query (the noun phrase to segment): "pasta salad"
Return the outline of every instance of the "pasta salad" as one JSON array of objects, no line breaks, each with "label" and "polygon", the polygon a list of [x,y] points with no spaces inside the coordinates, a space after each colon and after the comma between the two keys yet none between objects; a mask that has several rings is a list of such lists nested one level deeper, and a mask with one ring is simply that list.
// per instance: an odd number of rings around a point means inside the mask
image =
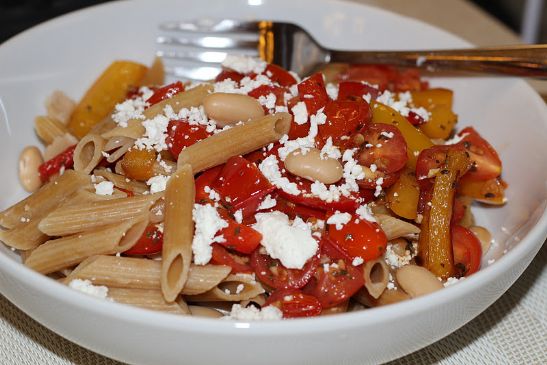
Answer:
[{"label": "pasta salad", "polygon": [[350,67],[337,65],[303,79],[277,66],[255,59],[229,55],[216,79],[207,83],[164,83],[163,66],[159,58],[149,67],[130,61],[115,61],[103,72],[78,103],[57,90],[46,101],[47,115],[36,117],[34,130],[46,146],[43,152],[33,145],[24,149],[19,160],[21,184],[33,194],[0,213],[0,240],[20,253],[25,265],[79,291],[113,301],[170,313],[247,320],[310,317],[392,304],[439,290],[477,272],[492,239],[486,229],[475,224],[471,208],[473,202],[499,205],[505,202],[501,162],[495,149],[471,126],[455,133],[457,115],[452,111],[453,91],[429,86],[415,70],[375,65]]}]

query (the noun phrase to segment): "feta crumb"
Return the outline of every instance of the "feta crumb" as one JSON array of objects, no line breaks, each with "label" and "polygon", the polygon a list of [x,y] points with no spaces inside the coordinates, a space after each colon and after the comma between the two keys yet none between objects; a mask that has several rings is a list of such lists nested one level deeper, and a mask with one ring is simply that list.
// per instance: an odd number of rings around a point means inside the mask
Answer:
[{"label": "feta crumb", "polygon": [[236,221],[236,222],[241,224],[243,219],[242,210],[240,209],[234,212],[234,218]]},{"label": "feta crumb", "polygon": [[355,257],[352,262],[353,267],[354,266],[358,266],[364,263],[364,259],[361,257]]},{"label": "feta crumb", "polygon": [[406,249],[403,256],[398,255],[393,249],[393,244],[388,243],[385,254],[385,262],[389,265],[394,268],[399,268],[408,265],[412,259],[416,256],[417,250],[417,244],[413,242],[413,247],[412,251]]},{"label": "feta crumb", "polygon": [[377,221],[369,205],[367,204],[363,204],[356,209],[356,213],[359,217],[360,219],[365,220],[371,222],[377,222]]},{"label": "feta crumb", "polygon": [[222,66],[233,70],[237,72],[245,74],[252,73],[261,74],[266,69],[267,63],[257,58],[253,58],[244,56],[228,54],[225,59],[222,63]]},{"label": "feta crumb", "polygon": [[271,93],[267,95],[266,96],[262,95],[258,98],[259,103],[264,106],[268,109],[270,110],[275,108],[276,106],[276,99],[277,101],[275,94]]},{"label": "feta crumb", "polygon": [[194,204],[193,213],[193,218],[195,225],[195,231],[192,245],[192,249],[194,256],[194,263],[198,265],[206,265],[210,260],[212,256],[212,249],[211,244],[215,242],[224,242],[224,238],[222,235],[216,236],[217,233],[224,228],[228,227],[228,223],[222,219],[215,208],[209,205]]},{"label": "feta crumb", "polygon": [[277,205],[277,200],[271,197],[268,193],[258,207],[257,211],[258,210],[263,210],[267,209],[272,208]]},{"label": "feta crumb", "polygon": [[294,122],[299,125],[305,124],[308,120],[308,114],[305,102],[299,101],[291,110],[294,116]]},{"label": "feta crumb", "polygon": [[327,83],[326,87],[326,91],[328,95],[331,100],[335,100],[338,98],[339,86],[332,83]]},{"label": "feta crumb", "polygon": [[282,311],[275,306],[270,305],[265,307],[261,309],[256,308],[255,306],[243,307],[239,304],[234,304],[229,315],[221,318],[227,320],[251,321],[264,320],[278,320],[282,319]]},{"label": "feta crumb", "polygon": [[464,278],[449,277],[443,285],[445,287],[451,286],[457,283],[462,280],[464,280]]},{"label": "feta crumb", "polygon": [[152,194],[163,191],[166,189],[166,184],[170,177],[162,175],[158,175],[153,177],[146,181],[146,185],[150,186],[150,193]]},{"label": "feta crumb", "polygon": [[98,195],[112,195],[113,193],[114,184],[112,182],[108,181],[103,181],[97,184],[94,184],[95,189],[95,193]]},{"label": "feta crumb", "polygon": [[97,286],[93,285],[91,281],[87,280],[75,279],[70,282],[68,286],[73,289],[77,290],[81,292],[101,299],[107,299],[108,287],[104,286]]},{"label": "feta crumb", "polygon": [[351,216],[352,217],[350,213],[342,213],[336,210],[335,214],[334,214],[327,219],[326,223],[331,225],[335,225],[335,226],[337,230],[340,230],[344,227],[342,226],[346,224],[351,220]]},{"label": "feta crumb", "polygon": [[339,159],[342,155],[340,151],[337,147],[333,145],[332,137],[330,137],[329,136],[320,152],[320,158],[323,159],[331,158],[334,159]]},{"label": "feta crumb", "polygon": [[446,141],[445,140],[445,145],[451,145],[456,144],[460,142],[467,136],[468,136],[468,133],[463,133],[461,136],[457,134],[452,138]]},{"label": "feta crumb", "polygon": [[244,289],[245,288],[244,284],[238,284],[238,286],[236,288],[236,294],[240,294]]},{"label": "feta crumb", "polygon": [[275,186],[290,194],[295,195],[299,195],[300,191],[295,183],[289,181],[288,178],[282,176],[279,167],[277,157],[274,155],[270,155],[260,163],[259,168],[263,175]]}]

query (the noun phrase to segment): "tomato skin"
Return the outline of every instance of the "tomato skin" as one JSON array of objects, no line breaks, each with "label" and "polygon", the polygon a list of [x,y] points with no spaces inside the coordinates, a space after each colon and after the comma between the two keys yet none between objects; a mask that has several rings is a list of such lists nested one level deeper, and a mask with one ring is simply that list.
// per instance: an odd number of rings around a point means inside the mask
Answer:
[{"label": "tomato skin", "polygon": [[[265,97],[270,94],[274,94],[276,98],[276,105],[281,106],[279,105],[284,105],[284,98],[285,88],[267,85],[262,85],[249,92],[248,95],[258,100],[261,96]],[[263,105],[263,108],[266,114],[269,112],[269,109]]]},{"label": "tomato skin", "polygon": [[352,215],[352,219],[341,227],[343,228],[339,230],[333,225],[328,226],[328,235],[332,242],[336,244],[346,252],[353,259],[360,256],[365,262],[375,260],[385,253],[387,245],[387,238],[384,232],[378,224],[364,220]]},{"label": "tomato skin", "polygon": [[235,71],[227,69],[223,69],[217,76],[216,75],[215,82],[225,81],[223,80],[230,79],[238,84],[245,75]]},{"label": "tomato skin", "polygon": [[154,94],[145,101],[151,106],[164,100],[168,99],[181,92],[185,89],[183,82],[178,81],[162,87],[155,90]]},{"label": "tomato skin", "polygon": [[245,254],[251,254],[258,246],[262,239],[262,234],[250,227],[244,224],[238,223],[232,218],[226,209],[222,208],[218,208],[217,210],[222,219],[224,219],[228,224],[228,226],[222,229],[219,234],[221,234],[226,241],[218,243],[221,245],[229,249]]},{"label": "tomato skin", "polygon": [[502,173],[502,163],[495,149],[483,138],[479,134],[473,127],[466,127],[458,135],[464,138],[457,144],[463,146],[470,155],[472,166],[466,174],[466,178],[476,181],[483,181],[496,178]]},{"label": "tomato skin", "polygon": [[482,247],[480,242],[476,236],[471,231],[464,227],[459,225],[453,225],[451,231],[452,242],[454,255],[454,262],[457,268],[461,268],[461,276],[469,276],[478,271],[480,267],[482,255]]},{"label": "tomato skin", "polygon": [[244,256],[240,256],[235,254],[230,253],[227,249],[220,245],[213,243],[212,246],[212,253],[211,264],[231,266],[232,270],[231,273],[252,273],[253,269],[245,262],[248,261],[248,257]]},{"label": "tomato skin", "polygon": [[276,82],[280,85],[286,87],[296,84],[297,80],[287,71],[281,67],[274,64],[268,64],[264,72],[267,75],[272,74],[268,77],[274,82]]},{"label": "tomato skin", "polygon": [[417,158],[416,167],[416,176],[419,187],[420,185],[420,190],[425,190],[430,189],[433,185],[433,177],[428,177],[431,170],[442,168],[446,160],[448,151],[455,149],[463,149],[462,145],[457,144],[455,145],[438,145],[422,150]]},{"label": "tomato skin", "polygon": [[[306,105],[308,115],[316,114],[318,110],[324,107],[327,103],[329,99],[328,95],[326,91],[325,85],[322,73],[316,73],[299,83],[297,87],[298,87],[300,101],[303,101]],[[305,95],[310,95],[313,97],[305,97]]]},{"label": "tomato skin", "polygon": [[163,232],[158,229],[157,225],[153,224],[149,224],[146,228],[142,235],[139,239],[136,244],[124,253],[128,255],[150,255],[158,253],[162,251],[163,241]]},{"label": "tomato skin", "polygon": [[363,81],[373,85],[377,85],[380,90],[383,91],[391,87],[397,75],[397,71],[395,67],[384,65],[352,65],[342,77],[344,80],[353,81]]},{"label": "tomato skin", "polygon": [[322,306],[318,299],[313,296],[305,294],[301,291],[297,289],[278,289],[271,294],[265,304],[265,306],[272,305],[277,307],[283,312],[283,318],[296,318],[317,316],[322,312]]},{"label": "tomato skin", "polygon": [[425,123],[426,122],[425,119],[413,111],[410,111],[407,117],[406,118],[412,125],[417,126],[418,126]]},{"label": "tomato skin", "polygon": [[327,122],[318,128],[318,148],[322,147],[330,136],[335,146],[340,146],[344,144],[341,138],[344,136],[349,137],[354,133],[363,128],[371,121],[372,115],[369,105],[363,100],[354,101],[346,100],[341,101],[329,101],[325,107],[324,112],[327,117]]},{"label": "tomato skin", "polygon": [[269,255],[260,253],[260,248],[251,253],[250,263],[256,275],[263,284],[275,289],[288,288],[298,289],[306,285],[315,272],[319,261],[318,254],[308,260],[302,269],[289,269],[283,266],[279,260],[271,258]]},{"label": "tomato skin", "polygon": [[183,149],[194,144],[199,141],[209,137],[212,133],[207,132],[205,127],[198,125],[191,125],[183,120],[171,120],[168,125],[166,143],[170,152],[176,160]]},{"label": "tomato skin", "polygon": [[364,100],[362,95],[370,94],[372,100],[376,99],[379,93],[379,90],[365,83],[357,81],[343,81],[339,83],[339,87],[338,96],[337,100],[352,100],[354,101],[359,100]]},{"label": "tomato skin", "polygon": [[[408,160],[407,149],[407,145],[404,138],[399,129],[392,125],[375,123],[370,123],[362,133],[365,141],[359,153],[358,160],[360,164],[367,166],[375,164],[379,171],[389,174],[399,171],[405,166]],[[385,135],[392,135],[391,139]]]},{"label": "tomato skin", "polygon": [[324,210],[317,209],[313,208],[303,205],[292,202],[282,197],[278,194],[276,194],[275,198],[277,202],[276,206],[273,207],[266,211],[280,211],[286,214],[292,220],[297,216],[305,221],[311,218],[315,218],[324,220],[326,214]]},{"label": "tomato skin", "polygon": [[209,196],[209,192],[205,191],[205,187],[211,187],[218,178],[222,169],[224,165],[220,165],[209,169],[201,173],[195,180],[195,187],[196,191],[195,202],[202,204],[209,203],[213,204],[214,202]]},{"label": "tomato skin", "polygon": [[42,182],[46,182],[54,175],[60,172],[61,168],[68,169],[74,165],[73,156],[76,145],[74,145],[69,147],[65,150],[56,156],[49,160],[41,164],[38,168],[40,178]]}]

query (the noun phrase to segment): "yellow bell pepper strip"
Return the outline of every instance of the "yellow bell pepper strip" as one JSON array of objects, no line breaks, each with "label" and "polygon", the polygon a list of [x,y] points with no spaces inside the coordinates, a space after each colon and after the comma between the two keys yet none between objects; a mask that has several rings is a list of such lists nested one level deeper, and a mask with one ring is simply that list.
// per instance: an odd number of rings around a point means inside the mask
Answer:
[{"label": "yellow bell pepper strip", "polygon": [[470,160],[468,155],[463,149],[455,148],[446,150],[446,160],[435,176],[432,190],[421,192],[431,197],[430,202],[424,206],[423,216],[418,246],[418,254],[422,264],[426,268],[439,278],[446,279],[456,273],[453,256],[453,249],[451,239],[451,222],[456,186],[459,179],[469,168]]},{"label": "yellow bell pepper strip", "polygon": [[412,102],[415,107],[422,107],[430,112],[430,117],[428,122],[419,126],[420,130],[424,132],[429,138],[448,139],[457,121],[457,115],[452,111],[453,97],[453,93],[451,90],[440,88],[433,88],[427,90],[411,92],[412,98]]},{"label": "yellow bell pepper strip", "polygon": [[417,155],[423,150],[434,145],[429,138],[422,132],[416,128],[402,115],[390,107],[374,101],[371,102],[372,116],[372,123],[378,123],[389,124],[398,128],[402,134],[407,144],[407,149],[408,159],[407,166],[414,171],[416,164]]},{"label": "yellow bell pepper strip", "polygon": [[418,91],[411,91],[412,103],[417,107],[423,107],[429,110],[431,108],[438,105],[443,105],[452,108],[453,102],[453,93],[451,90],[442,88],[430,88],[430,89]]},{"label": "yellow bell pepper strip", "polygon": [[464,176],[458,186],[458,193],[464,196],[472,198],[482,203],[494,205],[502,205],[506,202],[505,193],[506,183],[499,178],[495,178],[484,181],[475,181]]},{"label": "yellow bell pepper strip", "polygon": [[389,208],[396,214],[401,217],[406,219],[415,220],[417,216],[417,209],[420,193],[414,170],[405,167],[396,183],[388,189],[386,197]]},{"label": "yellow bell pepper strip", "polygon": [[70,132],[78,138],[81,138],[89,132],[93,126],[109,115],[117,104],[124,101],[129,90],[133,88],[138,87],[147,70],[146,66],[134,62],[126,61],[115,61],[108,67],[87,91],[73,112],[67,125]]}]

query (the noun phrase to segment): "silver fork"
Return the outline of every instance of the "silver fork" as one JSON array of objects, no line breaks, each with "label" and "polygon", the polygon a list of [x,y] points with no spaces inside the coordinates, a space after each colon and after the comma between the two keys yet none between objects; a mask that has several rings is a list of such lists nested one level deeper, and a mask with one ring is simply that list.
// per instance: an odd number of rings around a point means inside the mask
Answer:
[{"label": "silver fork", "polygon": [[521,45],[497,47],[445,50],[391,51],[348,51],[327,49],[319,44],[314,38],[298,25],[284,22],[198,19],[186,22],[167,22],[159,26],[160,34],[157,38],[158,50],[157,54],[164,59],[167,73],[177,78],[196,80],[212,80],[220,71],[222,62],[227,54],[242,54],[260,58],[268,62],[279,65],[300,75],[307,75],[326,63],[336,62],[354,64],[388,64],[396,66],[425,68],[429,71],[468,71],[540,78],[547,78],[547,45]]}]

